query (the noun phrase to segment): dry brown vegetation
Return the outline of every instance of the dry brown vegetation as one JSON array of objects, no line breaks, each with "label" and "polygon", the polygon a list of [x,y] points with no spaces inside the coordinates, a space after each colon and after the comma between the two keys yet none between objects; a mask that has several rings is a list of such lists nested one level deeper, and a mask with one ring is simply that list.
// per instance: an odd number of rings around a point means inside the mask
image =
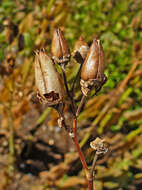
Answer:
[{"label": "dry brown vegetation", "polygon": [[[44,190],[55,189],[66,190],[87,189],[87,185],[78,155],[74,147],[70,138],[66,135],[65,131],[59,128],[57,122],[58,115],[55,110],[42,105],[38,102],[34,93],[35,89],[34,72],[33,66],[34,58],[34,50],[44,47],[49,53],[53,29],[60,26],[64,31],[69,44],[73,47],[75,41],[82,33],[85,37],[86,41],[90,44],[92,37],[97,36],[103,41],[103,46],[105,51],[106,67],[106,73],[108,80],[101,91],[97,96],[93,96],[93,91],[88,99],[78,119],[78,134],[79,140],[87,161],[88,165],[91,165],[94,154],[89,145],[92,140],[98,136],[104,138],[109,145],[109,151],[105,156],[98,159],[96,169],[96,177],[95,182],[96,190],[106,190],[110,189],[127,190],[141,190],[142,182],[142,95],[141,91],[142,87],[142,17],[141,0],[116,1],[110,0],[103,0],[98,2],[81,0],[69,1],[64,0],[48,1],[48,2],[40,0],[32,1],[14,1],[7,0],[1,2],[0,13],[0,112],[0,190],[34,190]],[[71,84],[79,66],[73,59],[68,66],[67,70],[68,82]],[[81,97],[80,86],[78,81],[75,97],[79,101]],[[66,106],[66,116],[70,121],[70,114]]]}]

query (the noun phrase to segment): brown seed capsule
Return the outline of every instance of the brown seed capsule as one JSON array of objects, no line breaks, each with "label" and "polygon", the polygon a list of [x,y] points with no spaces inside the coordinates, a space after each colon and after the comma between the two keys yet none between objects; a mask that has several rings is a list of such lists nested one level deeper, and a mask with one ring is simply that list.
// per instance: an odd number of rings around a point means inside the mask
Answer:
[{"label": "brown seed capsule", "polygon": [[53,57],[52,57],[55,63],[62,64],[67,64],[69,62],[70,58],[70,52],[69,47],[65,38],[61,30],[59,29],[55,29],[53,35],[51,47],[51,52]]},{"label": "brown seed capsule", "polygon": [[88,44],[87,44],[82,36],[80,36],[80,37],[75,44],[74,49],[72,54],[75,59],[77,62],[82,64],[84,61],[87,55],[89,48]]},{"label": "brown seed capsule", "polygon": [[104,55],[102,47],[99,40],[94,39],[92,44],[90,48],[84,63],[81,70],[81,88],[84,95],[87,96],[91,89],[94,87],[96,92],[98,92],[101,88],[103,84],[104,84],[106,80],[106,76],[104,74]]},{"label": "brown seed capsule", "polygon": [[98,137],[90,143],[90,145],[92,149],[96,150],[96,154],[98,155],[101,154],[105,154],[108,150],[108,144],[103,140],[105,139],[101,139]]},{"label": "brown seed capsule", "polygon": [[38,91],[38,95],[41,101],[48,104],[50,106],[56,105],[63,101],[64,94],[64,90],[59,74],[58,74],[54,64],[50,57],[45,53],[44,49],[41,50],[36,52],[35,61],[35,78],[36,86]]}]

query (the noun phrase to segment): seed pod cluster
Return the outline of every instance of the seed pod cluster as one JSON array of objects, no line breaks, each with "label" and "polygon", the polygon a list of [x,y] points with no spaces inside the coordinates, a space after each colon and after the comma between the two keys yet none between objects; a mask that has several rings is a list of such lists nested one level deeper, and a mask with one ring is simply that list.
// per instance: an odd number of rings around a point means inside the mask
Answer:
[{"label": "seed pod cluster", "polygon": [[101,45],[100,40],[98,40],[94,39],[92,44],[89,50],[86,58],[83,64],[81,71],[81,81],[80,81],[82,93],[86,96],[87,96],[90,91],[93,87],[95,88],[95,92],[98,92],[101,88],[103,84],[104,84],[106,80],[106,76],[104,74],[104,55],[103,50]]},{"label": "seed pod cluster", "polygon": [[52,41],[51,48],[52,57],[55,63],[61,64],[65,64],[65,65],[69,62],[70,58],[70,52],[69,47],[65,38],[61,30],[59,29],[55,29],[53,35]]},{"label": "seed pod cluster", "polygon": [[[53,35],[51,49],[52,58],[46,54],[44,49],[40,50],[41,51],[36,51],[35,62],[35,79],[38,92],[38,95],[42,101],[48,103],[49,107],[50,106],[56,105],[63,102],[64,96],[64,87],[61,79],[56,69],[55,63],[59,64],[62,68],[66,90],[68,97],[72,97],[69,91],[67,88],[67,82],[65,78],[65,65],[69,62],[70,58],[70,52],[69,47],[65,38],[61,30],[59,29],[55,29]],[[92,88],[94,88],[96,93],[101,89],[106,80],[106,77],[104,73],[104,55],[100,40],[94,39],[90,48],[85,41],[83,37],[80,37],[75,44],[74,49],[72,54],[78,63],[81,63],[80,70],[81,68],[81,81],[80,81],[82,93],[87,96]]]},{"label": "seed pod cluster", "polygon": [[62,102],[63,100],[64,94],[64,90],[62,82],[60,77],[53,62],[51,58],[46,54],[44,49],[43,49],[39,51],[36,51],[35,62],[35,79],[36,85],[38,92],[38,96],[42,102],[44,102],[48,104],[48,106],[51,106],[56,105]]}]

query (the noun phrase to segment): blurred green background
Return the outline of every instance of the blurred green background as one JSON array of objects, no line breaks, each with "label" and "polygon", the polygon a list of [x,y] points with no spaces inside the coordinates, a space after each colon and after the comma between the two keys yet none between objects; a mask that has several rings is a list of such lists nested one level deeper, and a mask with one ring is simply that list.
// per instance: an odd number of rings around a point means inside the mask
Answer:
[{"label": "blurred green background", "polygon": [[[142,86],[142,0],[46,0],[18,0],[14,1],[10,0],[2,0],[0,3],[0,175],[1,181],[0,186],[0,190],[27,190],[31,189],[38,190],[53,190],[57,189],[66,190],[87,189],[87,186],[78,156],[71,141],[63,130],[59,129],[57,125],[57,120],[58,116],[55,111],[39,104],[36,99],[34,94],[35,90],[33,65],[34,61],[34,51],[43,47],[49,52],[53,30],[57,27],[61,27],[72,50],[75,42],[82,34],[89,45],[94,37],[101,39],[105,54],[105,62],[106,66],[105,73],[109,79],[97,96],[90,96],[79,117],[78,124],[78,137],[89,166],[90,166],[94,155],[89,146],[90,141],[98,136],[104,138],[109,145],[109,151],[104,157],[100,157],[97,163],[95,185],[97,190],[107,190],[111,189],[126,190],[142,190]],[[67,69],[68,81],[70,85],[77,72],[79,65],[72,59]],[[81,95],[79,81],[77,82],[75,98],[79,99]]]}]

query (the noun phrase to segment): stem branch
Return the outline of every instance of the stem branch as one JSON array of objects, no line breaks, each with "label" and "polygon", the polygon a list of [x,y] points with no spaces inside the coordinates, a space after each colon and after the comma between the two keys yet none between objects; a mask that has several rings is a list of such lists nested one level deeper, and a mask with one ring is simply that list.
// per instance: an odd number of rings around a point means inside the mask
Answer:
[{"label": "stem branch", "polygon": [[97,158],[98,160],[98,156],[99,155],[95,154],[94,158],[90,172],[91,182],[91,187],[93,190],[93,184],[94,172],[96,164]]},{"label": "stem branch", "polygon": [[71,90],[71,91],[74,96],[74,90],[75,84],[78,78],[81,71],[82,65],[83,64],[81,64],[77,73],[73,82],[73,84]]},{"label": "stem branch", "polygon": [[80,112],[85,101],[86,96],[85,98],[84,94],[81,99],[81,101],[77,109],[76,114],[76,118],[78,116]]},{"label": "stem branch", "polygon": [[72,108],[72,112],[74,115],[75,111],[75,103],[72,96],[71,96],[68,86],[66,76],[65,70],[65,66],[63,65],[61,65],[63,76],[66,90],[67,94],[70,99]]},{"label": "stem branch", "polygon": [[82,165],[85,171],[85,173],[88,183],[88,188],[89,190],[93,190],[91,187],[91,180],[90,175],[86,162],[83,154],[80,147],[78,142],[76,133],[77,131],[77,121],[75,118],[73,121],[73,137],[72,138],[74,142],[80,158]]}]

